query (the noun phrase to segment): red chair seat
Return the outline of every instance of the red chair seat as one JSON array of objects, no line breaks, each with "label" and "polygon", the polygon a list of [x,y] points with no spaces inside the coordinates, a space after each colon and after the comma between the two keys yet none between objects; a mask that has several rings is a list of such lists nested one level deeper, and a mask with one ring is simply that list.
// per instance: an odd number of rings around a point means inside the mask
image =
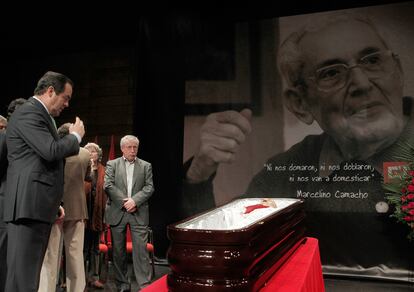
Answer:
[{"label": "red chair seat", "polygon": [[100,243],[99,246],[99,251],[102,253],[106,254],[108,251],[108,246],[106,244],[102,243]]},{"label": "red chair seat", "polygon": [[[107,228],[107,230],[100,240],[105,243],[100,243],[100,249],[102,253],[107,254],[112,248],[112,246],[110,228]],[[148,242],[146,246],[147,251],[149,252],[151,264],[152,266],[152,276],[156,275],[155,274],[154,252],[153,238],[152,233],[152,231],[149,227],[148,232],[149,232],[148,237]],[[132,254],[132,242],[129,224],[126,233],[126,249],[127,253]]]},{"label": "red chair seat", "polygon": [[[132,242],[131,237],[130,230],[131,229],[127,228],[127,232],[126,247],[127,253],[132,253]],[[154,252],[154,248],[153,244],[149,243],[147,243],[146,248],[149,253],[153,253]]]},{"label": "red chair seat", "polygon": [[149,243],[148,242],[146,247],[148,252],[153,253],[154,252],[154,248],[153,244]]}]

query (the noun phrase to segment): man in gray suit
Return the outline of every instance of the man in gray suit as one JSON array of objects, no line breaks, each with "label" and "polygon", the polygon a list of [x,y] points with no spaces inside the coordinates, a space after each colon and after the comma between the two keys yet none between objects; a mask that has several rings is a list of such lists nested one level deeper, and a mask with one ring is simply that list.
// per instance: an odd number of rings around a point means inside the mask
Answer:
[{"label": "man in gray suit", "polygon": [[64,170],[64,158],[78,153],[81,139],[85,133],[83,123],[77,116],[75,123],[69,129],[70,134],[59,140],[53,117],[59,116],[62,110],[67,107],[72,96],[73,82],[67,77],[59,73],[49,71],[43,75],[39,81],[32,97],[15,111],[8,124],[6,138],[9,164],[7,172],[7,180],[4,207],[4,219],[8,224],[8,243],[6,292],[34,292],[38,289],[41,266],[48,242],[51,227],[59,211],[60,217],[64,216],[63,208],[59,207],[61,203],[63,192]]},{"label": "man in gray suit", "polygon": [[130,291],[130,285],[127,274],[126,233],[128,223],[131,231],[133,249],[132,253],[134,272],[137,282],[141,289],[150,283],[151,276],[151,272],[148,253],[146,249],[148,238],[149,211],[148,206],[148,200],[154,191],[152,175],[152,168],[151,164],[137,157],[139,142],[137,137],[130,135],[126,135],[120,140],[120,145],[123,156],[107,162],[105,174],[105,179],[104,188],[108,196],[105,218],[111,229],[113,250],[113,258],[116,283],[119,291]]}]

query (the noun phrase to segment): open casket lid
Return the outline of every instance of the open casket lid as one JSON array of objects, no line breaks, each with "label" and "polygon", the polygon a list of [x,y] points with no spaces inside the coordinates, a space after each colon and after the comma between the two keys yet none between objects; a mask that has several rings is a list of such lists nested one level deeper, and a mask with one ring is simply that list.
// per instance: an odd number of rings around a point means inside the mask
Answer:
[{"label": "open casket lid", "polygon": [[[263,226],[269,224],[277,227],[287,220],[283,219],[293,214],[304,206],[302,200],[290,198],[246,198],[244,199],[237,199],[229,203],[197,215],[191,217],[177,223],[168,226],[167,231],[168,236],[172,241],[197,242],[226,243],[239,243],[247,241],[255,234],[265,229]],[[256,209],[249,213],[245,213],[246,207],[260,204],[264,199],[273,200],[277,208],[271,207]]]}]

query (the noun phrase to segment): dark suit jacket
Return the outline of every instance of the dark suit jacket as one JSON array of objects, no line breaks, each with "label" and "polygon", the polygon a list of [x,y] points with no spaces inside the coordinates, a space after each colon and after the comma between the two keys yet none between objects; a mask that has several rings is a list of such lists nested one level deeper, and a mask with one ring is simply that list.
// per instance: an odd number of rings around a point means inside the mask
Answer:
[{"label": "dark suit jacket", "polygon": [[3,219],[3,210],[4,198],[6,179],[7,165],[8,167],[7,157],[6,136],[6,132],[4,131],[0,131],[0,223]]},{"label": "dark suit jacket", "polygon": [[8,124],[6,138],[9,164],[7,172],[7,180],[5,201],[4,218],[6,222],[14,221],[25,218],[53,223],[63,196],[64,171],[64,158],[79,153],[79,144],[75,135],[67,135],[60,140],[51,118],[41,103],[34,98],[30,98],[27,102],[15,111]]},{"label": "dark suit jacket", "polygon": [[[126,211],[122,208],[123,204],[123,199],[127,197],[127,177],[124,159],[121,157],[107,162],[105,176],[104,188],[108,196],[108,200],[105,215],[106,224],[117,225],[121,220]],[[150,163],[137,158],[134,167],[132,191],[132,195],[131,197],[137,205],[137,211],[133,213],[139,225],[149,225],[149,215],[148,200],[154,191],[152,169],[152,167]]]}]

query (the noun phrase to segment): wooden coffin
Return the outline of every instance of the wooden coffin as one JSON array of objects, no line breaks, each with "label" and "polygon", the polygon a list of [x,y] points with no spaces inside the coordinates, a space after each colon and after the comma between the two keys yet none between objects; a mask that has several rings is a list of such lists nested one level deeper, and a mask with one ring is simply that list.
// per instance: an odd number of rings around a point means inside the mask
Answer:
[{"label": "wooden coffin", "polygon": [[250,198],[235,200],[225,205],[167,226],[167,233],[170,243],[167,255],[171,270],[167,277],[168,291],[258,291],[271,276],[293,252],[299,245],[304,236],[304,219],[305,215],[303,202],[297,199],[271,198],[276,204],[276,208],[272,207],[258,209],[246,214],[246,207],[259,204],[264,198]]}]

